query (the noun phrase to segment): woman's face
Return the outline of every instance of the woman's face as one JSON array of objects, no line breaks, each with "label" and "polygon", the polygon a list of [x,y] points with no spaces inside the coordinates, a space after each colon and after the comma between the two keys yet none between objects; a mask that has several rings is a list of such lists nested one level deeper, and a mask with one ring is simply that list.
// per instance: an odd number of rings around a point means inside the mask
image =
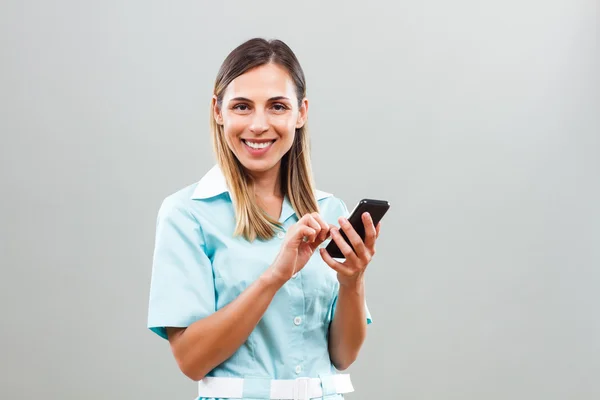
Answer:
[{"label": "woman's face", "polygon": [[262,174],[273,169],[279,169],[281,159],[290,149],[294,140],[295,129],[303,126],[307,116],[308,102],[304,98],[299,108],[294,84],[287,71],[276,64],[267,64],[248,71],[235,79],[229,84],[224,93],[221,108],[217,106],[215,96],[213,100],[214,119],[223,127],[226,142],[241,164],[252,173]]}]

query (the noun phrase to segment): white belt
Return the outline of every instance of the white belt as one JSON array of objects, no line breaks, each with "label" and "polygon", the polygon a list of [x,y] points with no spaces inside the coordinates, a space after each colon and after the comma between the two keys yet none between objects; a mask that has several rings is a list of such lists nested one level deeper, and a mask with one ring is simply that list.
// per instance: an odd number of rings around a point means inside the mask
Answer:
[{"label": "white belt", "polygon": [[243,399],[244,397],[255,398],[291,400],[307,400],[315,398],[320,398],[325,395],[349,393],[354,391],[349,374],[338,374],[317,378],[301,378],[285,380],[273,380],[266,378],[249,378],[217,377],[206,377],[198,381],[199,391],[199,397]]}]

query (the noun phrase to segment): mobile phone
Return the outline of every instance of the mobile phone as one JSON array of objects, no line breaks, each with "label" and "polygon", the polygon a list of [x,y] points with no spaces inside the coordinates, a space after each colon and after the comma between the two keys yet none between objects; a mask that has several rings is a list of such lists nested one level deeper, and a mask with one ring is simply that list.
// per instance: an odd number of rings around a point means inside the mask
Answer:
[{"label": "mobile phone", "polygon": [[[368,211],[372,218],[374,225],[376,226],[386,213],[390,207],[389,202],[384,200],[368,199],[361,199],[353,210],[348,218],[348,221],[364,242],[365,238],[365,230],[362,218],[362,214]],[[327,244],[326,251],[334,258],[345,258],[345,257],[333,239]],[[341,228],[339,231],[344,240],[354,249],[347,237]]]}]

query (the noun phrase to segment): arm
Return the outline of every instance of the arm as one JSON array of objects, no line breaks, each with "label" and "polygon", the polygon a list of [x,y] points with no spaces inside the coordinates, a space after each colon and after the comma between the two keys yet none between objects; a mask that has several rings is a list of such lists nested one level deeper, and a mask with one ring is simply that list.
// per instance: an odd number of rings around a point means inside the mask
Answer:
[{"label": "arm", "polygon": [[[201,380],[207,373],[226,360],[244,343],[263,316],[278,290],[290,279],[293,274],[303,268],[314,251],[326,238],[328,226],[316,212],[304,216],[288,230],[280,251],[270,268],[266,271],[239,296],[225,307],[191,324],[186,328],[167,328],[167,333],[173,354],[182,372],[193,380]],[[308,239],[305,243],[303,237]]]},{"label": "arm", "polygon": [[356,359],[366,336],[367,317],[366,311],[364,275],[367,267],[375,253],[375,243],[380,231],[380,223],[375,227],[369,214],[365,212],[362,216],[365,227],[366,236],[364,243],[345,217],[339,219],[340,225],[351,242],[353,248],[343,239],[338,229],[334,227],[330,229],[332,237],[345,257],[345,262],[341,263],[335,260],[322,248],[320,252],[323,259],[329,266],[337,272],[338,281],[340,285],[335,312],[331,325],[328,346],[331,360],[334,366],[339,370],[347,369]]},{"label": "arm", "polygon": [[243,344],[262,317],[277,292],[284,282],[275,278],[269,270],[256,281],[249,286],[240,296],[223,308],[207,317],[192,323],[188,328],[167,328],[169,342],[175,358],[182,372],[193,380],[201,380],[207,373],[227,359]]},{"label": "arm", "polygon": [[336,369],[341,370],[347,369],[356,359],[359,353],[361,347],[366,337],[367,323],[365,305],[365,296],[364,283],[361,281],[356,287],[340,286],[335,313],[330,328],[330,332],[328,345],[331,360]]}]

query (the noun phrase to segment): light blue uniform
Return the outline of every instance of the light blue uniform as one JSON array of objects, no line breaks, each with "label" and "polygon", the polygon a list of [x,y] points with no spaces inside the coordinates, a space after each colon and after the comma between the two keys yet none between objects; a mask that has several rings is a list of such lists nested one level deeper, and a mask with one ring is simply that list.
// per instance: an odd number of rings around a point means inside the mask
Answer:
[{"label": "light blue uniform", "polygon": [[[167,338],[165,327],[185,327],[212,314],[234,300],[271,265],[280,249],[285,232],[279,232],[272,240],[251,243],[240,237],[233,237],[235,226],[235,214],[225,179],[216,164],[200,181],[169,196],[163,201],[158,214],[149,303],[148,328],[162,337]],[[328,266],[316,251],[304,268],[285,284],[277,293],[262,318],[245,343],[227,360],[210,372],[208,376],[247,378],[294,379],[300,377],[318,377],[337,373],[330,360],[328,349],[328,329],[334,315],[339,287],[335,271]],[[328,193],[316,191],[320,213],[328,224],[338,225],[338,216],[348,217],[348,210],[343,201]],[[286,230],[299,220],[286,196],[283,203],[280,220]],[[342,394],[324,397],[328,399],[342,399]],[[371,323],[370,313],[366,307],[367,322]]]}]

